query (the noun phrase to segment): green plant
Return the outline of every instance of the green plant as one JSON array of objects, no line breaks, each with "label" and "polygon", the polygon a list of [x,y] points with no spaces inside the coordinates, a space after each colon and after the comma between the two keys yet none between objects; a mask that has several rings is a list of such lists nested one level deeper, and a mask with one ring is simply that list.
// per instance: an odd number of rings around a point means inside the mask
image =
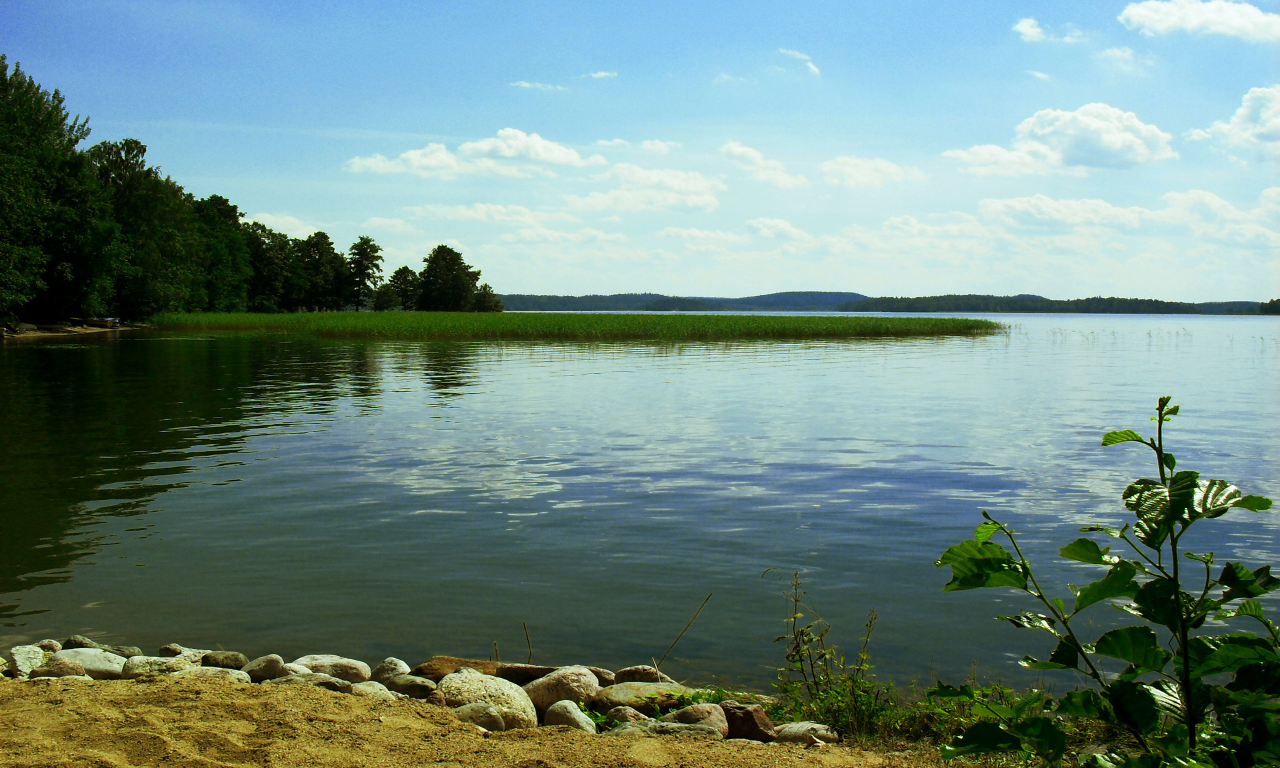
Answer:
[{"label": "green plant", "polygon": [[[1083,764],[1106,768],[1119,766],[1194,765],[1248,766],[1280,763],[1280,682],[1280,636],[1255,598],[1280,587],[1268,565],[1252,570],[1231,561],[1213,578],[1214,555],[1179,550],[1183,535],[1198,521],[1217,518],[1234,508],[1260,512],[1271,507],[1270,499],[1247,495],[1223,480],[1204,480],[1194,471],[1176,471],[1176,458],[1164,448],[1163,428],[1180,409],[1161,396],[1156,407],[1156,438],[1145,438],[1130,429],[1105,434],[1102,446],[1136,441],[1154,450],[1159,479],[1140,479],[1127,486],[1121,499],[1138,520],[1120,527],[1090,526],[1081,531],[1102,533],[1127,544],[1136,558],[1124,558],[1086,538],[1078,538],[1058,551],[1066,559],[1108,568],[1103,578],[1082,587],[1069,585],[1072,603],[1045,593],[1019,545],[1014,531],[985,512],[973,538],[949,548],[935,564],[952,566],[945,592],[987,587],[1011,588],[1033,596],[1047,611],[997,617],[1018,627],[1046,631],[1058,641],[1047,659],[1024,657],[1020,664],[1036,670],[1076,670],[1098,687],[1070,692],[1052,702],[1056,716],[1092,718],[1124,727],[1134,736],[1143,753],[1137,756],[1115,753],[1090,756]],[[1017,750],[1053,765],[1062,759],[1066,747],[1057,721],[1029,709],[988,707],[991,717],[968,728],[943,753],[944,758],[984,752]],[[1088,607],[1117,598],[1128,601],[1115,606],[1147,623],[1109,630],[1092,642],[1084,642],[1072,622]],[[1211,618],[1219,622],[1244,616],[1260,622],[1267,633],[1233,632],[1222,635],[1191,635]],[[1185,559],[1199,564],[1204,574],[1188,591],[1183,588]],[[1104,670],[1103,657],[1124,662],[1118,673]],[[1012,553],[991,539],[998,533],[1008,540]],[[1233,673],[1232,681],[1220,685],[1209,678]],[[1167,633],[1167,650],[1154,626]],[[1035,706],[1047,709],[1048,697]]]}]

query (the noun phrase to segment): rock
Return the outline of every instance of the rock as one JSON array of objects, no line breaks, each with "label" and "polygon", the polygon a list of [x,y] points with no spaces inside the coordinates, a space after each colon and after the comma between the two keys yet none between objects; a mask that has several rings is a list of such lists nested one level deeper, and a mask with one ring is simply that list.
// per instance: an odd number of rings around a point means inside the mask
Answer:
[{"label": "rock", "polygon": [[633,708],[628,706],[617,706],[608,710],[604,715],[607,719],[620,724],[631,723],[642,723],[652,719]]},{"label": "rock", "polygon": [[561,725],[567,726],[593,734],[598,732],[597,726],[581,709],[576,701],[570,700],[563,700],[554,703],[547,707],[544,717],[544,724],[548,726]]},{"label": "rock", "polygon": [[661,718],[662,722],[671,722],[685,724],[699,724],[714,728],[723,737],[727,737],[729,732],[727,720],[721,706],[705,703],[692,705],[672,712]]},{"label": "rock", "polygon": [[94,679],[120,679],[126,662],[125,658],[101,649],[80,647],[67,649],[54,653],[54,658],[66,659],[80,663],[83,667],[86,675]]},{"label": "rock", "polygon": [[172,643],[161,647],[158,652],[157,657],[180,657],[185,658],[193,664],[199,664],[204,655],[212,652],[209,650],[201,650],[188,648],[176,643]]},{"label": "rock", "polygon": [[370,680],[351,685],[351,694],[355,696],[365,697],[375,700],[397,700],[396,695],[380,682]]},{"label": "rock", "polygon": [[56,653],[62,649],[62,644],[56,640],[52,639],[43,639],[33,645],[35,645],[50,653]]},{"label": "rock", "polygon": [[251,660],[240,669],[248,674],[255,683],[278,678],[291,674],[284,669],[284,661],[279,655],[272,654]]},{"label": "rock", "polygon": [[179,672],[197,666],[194,662],[182,656],[160,657],[134,656],[126,660],[122,669],[122,676],[126,679],[132,679],[148,675]]},{"label": "rock", "polygon": [[99,644],[91,639],[79,634],[71,636],[62,642],[61,645],[63,650],[72,649],[99,649]]},{"label": "rock", "polygon": [[760,705],[744,705],[735,701],[729,700],[720,703],[720,707],[723,711],[727,721],[729,738],[743,738],[763,742],[770,742],[776,740],[776,733]]},{"label": "rock", "polygon": [[434,656],[411,670],[411,674],[439,682],[447,675],[456,672],[462,667],[469,667],[485,675],[495,675],[500,664],[498,662],[481,660],[472,660],[448,656]]},{"label": "rock", "polygon": [[200,666],[186,669],[173,673],[174,677],[188,677],[206,679],[206,678],[227,680],[238,683],[251,684],[253,680],[249,674],[241,670],[221,667]]},{"label": "rock", "polygon": [[320,654],[304,656],[296,659],[291,663],[306,667],[313,672],[325,674],[353,683],[365,682],[371,679],[371,671],[368,665],[362,661],[356,660],[335,655]]},{"label": "rock", "polygon": [[646,714],[656,714],[661,711],[675,709],[678,705],[677,696],[688,693],[692,690],[678,684],[639,682],[627,682],[605,687],[591,700],[591,707],[597,711],[606,711],[618,706],[627,706]]},{"label": "rock", "polygon": [[[128,659],[137,656],[142,656],[144,655],[141,649],[135,646],[125,646],[99,645],[100,649],[105,650]],[[195,661],[198,663],[198,659]]]},{"label": "rock", "polygon": [[673,679],[651,666],[634,666],[625,668],[614,673],[614,683],[639,682],[662,683],[676,683]]},{"label": "rock", "polygon": [[654,735],[672,735],[682,737],[704,738],[715,740],[720,740],[724,738],[721,732],[712,726],[701,724],[692,724],[657,721],[653,721],[643,726],[648,732]]},{"label": "rock", "polygon": [[306,673],[302,674],[292,674],[266,681],[266,685],[312,685],[343,693],[350,693],[352,689],[352,683],[321,673]]},{"label": "rock", "polygon": [[484,674],[472,668],[462,667],[457,671],[442,678],[437,689],[443,696],[447,705],[453,707],[480,702],[491,704],[498,709],[508,730],[537,727],[537,713],[527,693],[520,687],[509,681],[493,676]]},{"label": "rock", "polygon": [[201,666],[240,670],[250,661],[243,653],[228,651],[212,651],[204,655],[199,662]]},{"label": "rock", "polygon": [[616,676],[614,672],[606,669],[588,666],[590,667],[586,667],[596,675],[598,683],[602,688],[616,683]]},{"label": "rock", "polygon": [[70,659],[55,657],[51,658],[44,664],[30,673],[29,678],[46,677],[56,677],[85,676],[85,670],[82,664]]},{"label": "rock", "polygon": [[839,735],[828,726],[810,721],[782,724],[775,729],[777,742],[790,743],[811,744],[815,741],[829,743],[835,743],[839,741]]},{"label": "rock", "polygon": [[11,676],[16,679],[26,679],[32,671],[42,666],[45,662],[45,650],[35,645],[20,645],[11,647],[6,655],[7,667]]},{"label": "rock", "polygon": [[407,675],[411,672],[411,668],[403,661],[397,658],[389,657],[372,669],[370,676],[372,680],[385,683],[385,680],[394,677],[401,675]]},{"label": "rock", "polygon": [[423,700],[426,703],[436,706],[442,707],[446,707],[447,705],[443,696],[437,689],[431,693],[427,698]]},{"label": "rock", "polygon": [[579,666],[570,666],[558,669],[524,686],[524,690],[528,695],[539,715],[543,715],[552,704],[564,700],[586,703],[601,691],[596,676],[587,668]]},{"label": "rock", "polygon": [[309,674],[313,671],[305,666],[293,663],[287,663],[283,665],[283,669],[286,675],[294,675]]},{"label": "rock", "polygon": [[454,712],[460,721],[470,723],[489,731],[501,732],[506,729],[505,721],[497,708],[490,704],[478,702],[464,705],[454,708]]},{"label": "rock", "polygon": [[604,733],[603,735],[617,738],[632,739],[646,738],[650,736],[648,729],[644,723],[636,723],[628,722],[620,725]]},{"label": "rock", "polygon": [[437,689],[437,685],[429,679],[408,674],[403,674],[387,678],[381,681],[389,690],[402,694],[414,699],[429,699]]},{"label": "rock", "polygon": [[553,672],[559,668],[546,666],[527,664],[510,664],[504,663],[499,665],[494,673],[496,676],[522,686],[526,685]]}]

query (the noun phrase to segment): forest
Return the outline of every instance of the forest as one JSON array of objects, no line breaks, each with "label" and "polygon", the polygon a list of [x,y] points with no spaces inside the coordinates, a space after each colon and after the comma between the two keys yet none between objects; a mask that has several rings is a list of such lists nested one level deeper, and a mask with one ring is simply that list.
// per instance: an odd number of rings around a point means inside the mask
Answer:
[{"label": "forest", "polygon": [[384,280],[380,245],[362,235],[343,252],[324,231],[296,239],[249,220],[225,196],[196,197],[146,159],[147,146],[133,138],[82,147],[90,133],[87,118],[70,117],[59,90],[48,91],[0,54],[0,320],[51,323],[74,318],[111,317],[142,321],[163,312],[283,312],[402,308],[432,311],[502,311],[501,301],[454,249],[440,244],[426,257],[421,272],[404,265]]}]

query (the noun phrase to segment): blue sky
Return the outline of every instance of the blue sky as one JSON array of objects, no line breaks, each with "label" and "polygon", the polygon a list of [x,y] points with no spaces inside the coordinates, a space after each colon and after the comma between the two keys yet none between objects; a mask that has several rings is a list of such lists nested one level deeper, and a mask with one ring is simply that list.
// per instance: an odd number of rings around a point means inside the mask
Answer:
[{"label": "blue sky", "polygon": [[1161,0],[1061,3],[1020,2],[772,3],[338,3],[10,0],[0,10],[0,51],[47,87],[61,89],[72,112],[90,116],[93,141],[136,137],[149,146],[148,158],[198,196],[221,193],[250,217],[297,236],[322,228],[342,247],[367,233],[384,246],[387,270],[420,261],[437,242],[455,245],[499,293],[616,293],[740,296],[785,290],[847,290],[873,295],[1029,292],[1056,298],[1114,295],[1193,301],[1266,300],[1280,295],[1280,0]]}]

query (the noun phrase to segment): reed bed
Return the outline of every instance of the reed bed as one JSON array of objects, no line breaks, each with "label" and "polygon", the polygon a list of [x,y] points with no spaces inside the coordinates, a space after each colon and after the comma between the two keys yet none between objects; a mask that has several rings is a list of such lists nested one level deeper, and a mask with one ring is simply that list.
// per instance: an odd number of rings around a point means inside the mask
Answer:
[{"label": "reed bed", "polygon": [[596,341],[629,340],[686,341],[766,339],[822,339],[964,335],[984,335],[999,331],[1005,326],[989,320],[946,317],[909,317],[740,315],[552,313],[458,313],[397,311],[393,312],[330,312],[270,314],[230,313],[161,314],[153,320],[156,327],[167,330],[246,330],[394,339],[481,340],[563,340]]}]

